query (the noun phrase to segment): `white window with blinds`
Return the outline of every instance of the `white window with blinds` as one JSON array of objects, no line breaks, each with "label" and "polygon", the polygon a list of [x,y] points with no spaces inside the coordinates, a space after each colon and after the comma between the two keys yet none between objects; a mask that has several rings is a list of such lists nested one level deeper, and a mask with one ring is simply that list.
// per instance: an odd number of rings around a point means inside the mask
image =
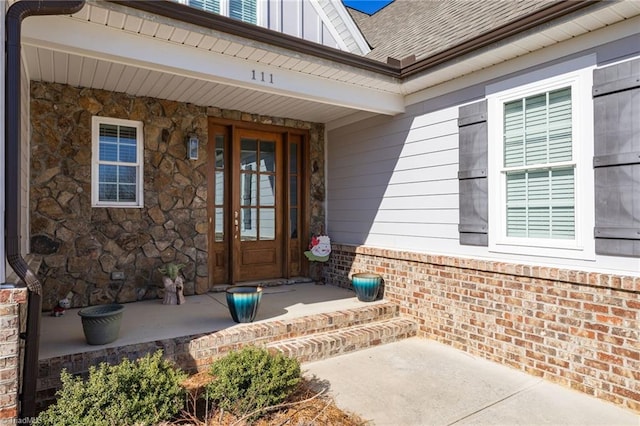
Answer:
[{"label": "white window with blinds", "polygon": [[[531,254],[538,250],[541,255],[567,255],[567,251],[584,251],[589,225],[593,220],[593,173],[589,161],[593,146],[592,125],[592,104],[590,98],[590,79],[588,71],[570,74],[502,92],[488,97],[489,158],[489,247],[495,250]],[[541,252],[540,247],[551,250]]]},{"label": "white window with blinds", "polygon": [[506,235],[513,237],[564,239],[575,239],[575,164],[573,156],[571,87],[566,87],[507,102],[503,106],[503,140],[504,152],[502,173],[506,182]]},{"label": "white window with blinds", "polygon": [[222,15],[256,25],[258,24],[258,0],[177,0],[180,2],[195,8]]},{"label": "white window with blinds", "polygon": [[143,122],[94,116],[92,120],[92,207],[143,207]]}]

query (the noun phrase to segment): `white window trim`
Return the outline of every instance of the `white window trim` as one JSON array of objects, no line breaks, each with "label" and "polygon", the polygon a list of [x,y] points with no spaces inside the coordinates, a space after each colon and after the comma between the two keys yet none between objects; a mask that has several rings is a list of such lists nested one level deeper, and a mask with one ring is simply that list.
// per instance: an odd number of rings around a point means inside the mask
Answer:
[{"label": "white window trim", "polygon": [[[593,237],[594,215],[594,176],[592,164],[593,148],[593,103],[591,95],[593,66],[576,71],[488,95],[488,133],[489,137],[488,156],[489,250],[498,253],[591,260],[595,260],[595,245]],[[572,93],[573,161],[576,165],[575,173],[575,240],[506,237],[506,181],[503,177],[503,106],[505,102],[561,88],[571,86]]]},{"label": "white window trim", "polygon": [[[256,21],[255,25],[266,27],[268,27],[268,23],[266,18],[262,12],[262,10],[265,6],[263,4],[264,0],[256,0]],[[219,0],[219,15],[229,17],[229,11],[230,9],[229,0]],[[190,6],[189,0],[174,0],[179,3]]]},{"label": "white window trim", "polygon": [[[97,116],[92,116],[92,173],[91,177],[92,191],[92,207],[131,208],[144,208],[144,151],[143,122],[137,121]],[[111,202],[99,201],[99,128],[100,124],[107,124],[132,127],[136,128],[136,154],[138,171],[136,185],[136,202]]]}]

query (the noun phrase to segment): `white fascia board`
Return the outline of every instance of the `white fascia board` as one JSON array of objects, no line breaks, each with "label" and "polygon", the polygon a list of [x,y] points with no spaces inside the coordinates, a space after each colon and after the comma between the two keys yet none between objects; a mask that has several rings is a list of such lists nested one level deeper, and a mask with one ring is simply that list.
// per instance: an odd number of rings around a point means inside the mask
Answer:
[{"label": "white fascia board", "polygon": [[342,2],[341,1],[331,0],[331,2],[349,30],[355,41],[361,50],[361,54],[365,55],[371,51],[371,49],[363,34],[360,30]]},{"label": "white fascia board", "polygon": [[188,46],[81,21],[58,16],[32,17],[24,21],[23,32],[23,44],[125,64],[129,64],[148,69],[219,83],[333,105],[391,115],[404,112],[404,97],[399,93],[392,93],[318,77]]},{"label": "white fascia board", "polygon": [[[365,55],[371,51],[369,46],[361,32],[351,17],[342,3],[334,0],[328,0],[328,3],[326,7],[334,8],[339,17],[346,27],[358,47],[359,51],[350,53]],[[345,42],[342,36],[337,29],[333,21],[328,16],[322,4],[320,4],[319,0],[309,0],[318,15],[324,23],[333,37],[338,43],[342,50],[349,51]]]},{"label": "white fascia board", "polygon": [[338,44],[341,50],[345,51],[349,51],[346,43],[332,21],[331,21],[321,5],[319,4],[318,0],[308,0],[316,12],[319,17]]}]

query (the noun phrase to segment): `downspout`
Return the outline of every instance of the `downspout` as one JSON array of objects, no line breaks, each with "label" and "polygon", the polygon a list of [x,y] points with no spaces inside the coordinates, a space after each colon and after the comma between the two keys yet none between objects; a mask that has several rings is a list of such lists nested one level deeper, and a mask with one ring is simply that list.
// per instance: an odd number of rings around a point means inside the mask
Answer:
[{"label": "downspout", "polygon": [[25,339],[22,384],[20,398],[20,417],[30,422],[35,415],[36,389],[38,369],[40,322],[42,299],[42,286],[35,274],[31,271],[21,254],[20,237],[21,176],[20,171],[21,155],[21,23],[26,17],[41,15],[63,15],[75,13],[84,6],[84,0],[68,1],[15,1],[6,12],[6,46],[5,93],[5,196],[6,203],[5,222],[5,250],[8,263],[29,289],[26,331],[21,337]]}]

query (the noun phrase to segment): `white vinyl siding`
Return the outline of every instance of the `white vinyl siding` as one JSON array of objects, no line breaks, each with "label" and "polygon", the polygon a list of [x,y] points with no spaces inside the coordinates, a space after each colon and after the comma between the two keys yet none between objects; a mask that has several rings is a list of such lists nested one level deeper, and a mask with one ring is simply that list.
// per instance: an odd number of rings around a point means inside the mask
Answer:
[{"label": "white vinyl siding", "polygon": [[137,121],[113,119],[101,117],[93,117],[92,128],[92,206],[97,207],[143,207],[142,181],[143,173],[143,154],[142,123]]},{"label": "white vinyl siding", "polygon": [[417,251],[454,252],[458,247],[457,125],[457,108],[449,108],[438,112],[415,116],[407,114],[394,117],[378,117],[349,126],[333,130],[329,132],[327,201],[329,222],[328,233],[342,243],[394,248]]},{"label": "white vinyl siding", "polygon": [[567,87],[507,102],[503,107],[504,135],[504,160],[503,179],[506,179],[506,231],[508,237],[571,239],[575,238],[575,165],[572,161],[572,113],[571,88]]}]

